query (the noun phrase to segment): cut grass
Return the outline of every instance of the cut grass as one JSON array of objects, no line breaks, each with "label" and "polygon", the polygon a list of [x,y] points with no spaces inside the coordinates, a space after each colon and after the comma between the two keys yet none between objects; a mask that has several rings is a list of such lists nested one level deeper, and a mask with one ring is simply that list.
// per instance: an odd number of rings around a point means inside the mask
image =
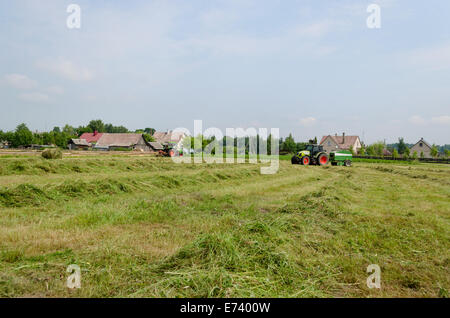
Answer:
[{"label": "cut grass", "polygon": [[[51,297],[367,297],[447,297],[449,288],[449,254],[450,170],[446,165],[424,164],[411,165],[355,163],[354,168],[293,166],[284,161],[280,163],[280,171],[274,175],[259,175],[259,165],[175,165],[170,159],[104,154],[48,161],[33,157],[0,157],[0,297],[40,296]],[[70,291],[65,285],[68,264],[78,264],[82,270],[82,289]],[[369,290],[366,285],[368,264],[379,264],[382,271],[382,290]]]}]

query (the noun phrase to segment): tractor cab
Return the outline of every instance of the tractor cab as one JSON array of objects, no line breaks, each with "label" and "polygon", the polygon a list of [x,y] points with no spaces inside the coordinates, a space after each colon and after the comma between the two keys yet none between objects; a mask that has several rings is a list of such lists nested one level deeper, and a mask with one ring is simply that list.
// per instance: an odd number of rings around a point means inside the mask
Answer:
[{"label": "tractor cab", "polygon": [[327,165],[329,158],[325,151],[323,150],[323,146],[315,144],[308,144],[305,150],[299,152],[291,158],[291,164],[316,165]]},{"label": "tractor cab", "polygon": [[323,147],[324,146],[311,144],[306,147],[306,151],[309,151],[309,154],[313,156],[320,152],[324,152]]}]

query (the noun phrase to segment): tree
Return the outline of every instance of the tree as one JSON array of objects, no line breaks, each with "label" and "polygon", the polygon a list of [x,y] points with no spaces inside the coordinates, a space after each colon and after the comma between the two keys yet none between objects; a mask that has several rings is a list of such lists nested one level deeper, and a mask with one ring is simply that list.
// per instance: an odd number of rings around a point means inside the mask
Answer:
[{"label": "tree", "polygon": [[417,151],[414,151],[413,155],[412,156],[412,157],[415,161],[418,157],[418,155]]},{"label": "tree", "polygon": [[424,154],[423,151],[421,151],[420,156],[420,158],[424,158]]},{"label": "tree", "polygon": [[356,154],[353,146],[351,146],[350,145],[349,150],[352,154],[352,156],[355,156]]},{"label": "tree", "polygon": [[152,128],[145,128],[144,131],[146,133],[152,135],[156,132],[156,129]]},{"label": "tree", "polygon": [[450,150],[449,149],[445,149],[444,152],[446,157],[449,158],[450,156]]},{"label": "tree", "polygon": [[399,153],[398,153],[397,149],[394,149],[392,153],[393,158],[398,158],[399,157]]},{"label": "tree", "polygon": [[58,126],[54,127],[52,131],[56,133],[60,133],[61,132],[60,127],[56,127]]},{"label": "tree", "polygon": [[290,153],[294,153],[296,150],[296,144],[294,139],[292,136],[292,134],[289,134],[289,135],[284,141],[281,148],[283,152],[284,151]]},{"label": "tree", "polygon": [[434,144],[433,144],[430,152],[431,156],[435,158],[438,156],[438,147]]},{"label": "tree", "polygon": [[383,155],[383,151],[385,146],[383,142],[379,141],[367,147],[367,153],[371,156],[381,156]]},{"label": "tree", "polygon": [[366,152],[365,146],[362,142],[361,147],[358,151],[358,155],[363,156],[367,153]]},{"label": "tree", "polygon": [[410,155],[410,150],[407,146],[404,151],[403,156],[404,158],[408,158]]},{"label": "tree", "polygon": [[62,132],[70,136],[76,136],[77,134],[77,132],[75,128],[67,124],[63,127]]},{"label": "tree", "polygon": [[22,124],[18,125],[15,131],[14,136],[12,143],[13,147],[15,147],[31,145],[33,140],[33,134],[23,122]]},{"label": "tree", "polygon": [[404,142],[404,138],[399,138],[398,141],[399,139],[398,146],[398,153],[400,154],[404,154],[407,148],[406,144]]},{"label": "tree", "polygon": [[98,119],[99,120],[91,120],[88,125],[87,127],[91,129],[92,132],[98,131],[96,132],[105,132],[105,126],[102,120]]},{"label": "tree", "polygon": [[153,142],[155,141],[154,137],[149,134],[145,133],[143,133],[143,137],[146,142]]}]

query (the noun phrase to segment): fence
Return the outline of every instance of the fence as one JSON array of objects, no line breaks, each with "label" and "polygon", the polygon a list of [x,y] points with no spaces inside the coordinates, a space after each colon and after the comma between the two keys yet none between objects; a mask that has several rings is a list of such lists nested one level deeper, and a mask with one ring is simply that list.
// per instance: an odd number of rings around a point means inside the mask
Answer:
[{"label": "fence", "polygon": [[418,160],[419,162],[430,163],[437,163],[450,164],[450,158],[419,158],[415,159],[411,158],[403,158],[397,157],[397,158],[390,156],[392,157],[386,156],[381,157],[375,156],[353,156],[353,158],[366,159],[390,160],[399,161],[411,161]]}]

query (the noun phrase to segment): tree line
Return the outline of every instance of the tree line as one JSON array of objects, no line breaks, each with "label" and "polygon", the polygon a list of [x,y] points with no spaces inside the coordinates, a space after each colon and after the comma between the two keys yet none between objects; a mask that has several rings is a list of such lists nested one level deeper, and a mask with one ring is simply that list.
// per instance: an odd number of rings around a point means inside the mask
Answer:
[{"label": "tree line", "polygon": [[[70,139],[77,138],[86,132],[91,133],[95,132],[104,133],[141,133],[147,142],[154,141],[153,134],[157,131],[153,128],[138,129],[133,132],[123,126],[115,126],[109,123],[104,123],[101,119],[92,120],[85,126],[73,127],[67,124],[63,127],[55,127],[49,132],[33,132],[23,123],[17,126],[15,130],[6,132],[0,131],[0,142],[8,142],[12,148],[25,147],[32,145],[55,145],[61,148],[66,148]],[[380,141],[367,145],[362,143],[362,147],[356,151],[353,149],[349,149],[354,155],[369,156],[383,156],[386,150],[392,154],[392,157],[417,158],[422,157],[424,154],[410,153],[410,148],[413,144],[406,144],[403,138],[399,138],[397,143],[387,145],[385,142]],[[296,142],[291,133],[285,138],[280,138],[275,142],[279,142],[279,150],[280,154],[293,154],[306,149],[306,146],[311,143],[317,144],[317,137],[307,142],[306,141]],[[245,153],[248,154],[251,142],[256,145],[256,149],[260,149],[259,140],[259,136],[253,137],[241,137],[243,138],[225,136],[221,141],[216,141],[220,143],[225,147],[229,138],[233,138],[233,144],[236,152],[239,145],[243,145]],[[212,146],[215,143],[215,136],[209,137],[200,135],[195,137],[189,137],[188,141],[184,142],[186,148],[190,148],[195,149],[195,140],[202,145],[202,150],[207,150],[208,145]],[[436,157],[440,154],[450,157],[450,145],[440,146],[433,144],[431,151],[431,156]],[[269,135],[267,142],[267,154],[271,154],[271,136]]]},{"label": "tree line", "polygon": [[147,141],[154,141],[152,136],[155,131],[155,128],[148,128],[131,131],[123,126],[115,126],[109,123],[105,124],[102,120],[91,120],[88,125],[84,126],[74,127],[67,124],[63,127],[54,127],[50,132],[33,132],[23,123],[17,126],[15,130],[4,132],[0,129],[0,142],[8,142],[11,148],[27,147],[31,145],[54,145],[61,148],[67,148],[68,142],[72,139],[77,138],[86,132],[91,133],[95,132],[104,133],[142,133]]}]

